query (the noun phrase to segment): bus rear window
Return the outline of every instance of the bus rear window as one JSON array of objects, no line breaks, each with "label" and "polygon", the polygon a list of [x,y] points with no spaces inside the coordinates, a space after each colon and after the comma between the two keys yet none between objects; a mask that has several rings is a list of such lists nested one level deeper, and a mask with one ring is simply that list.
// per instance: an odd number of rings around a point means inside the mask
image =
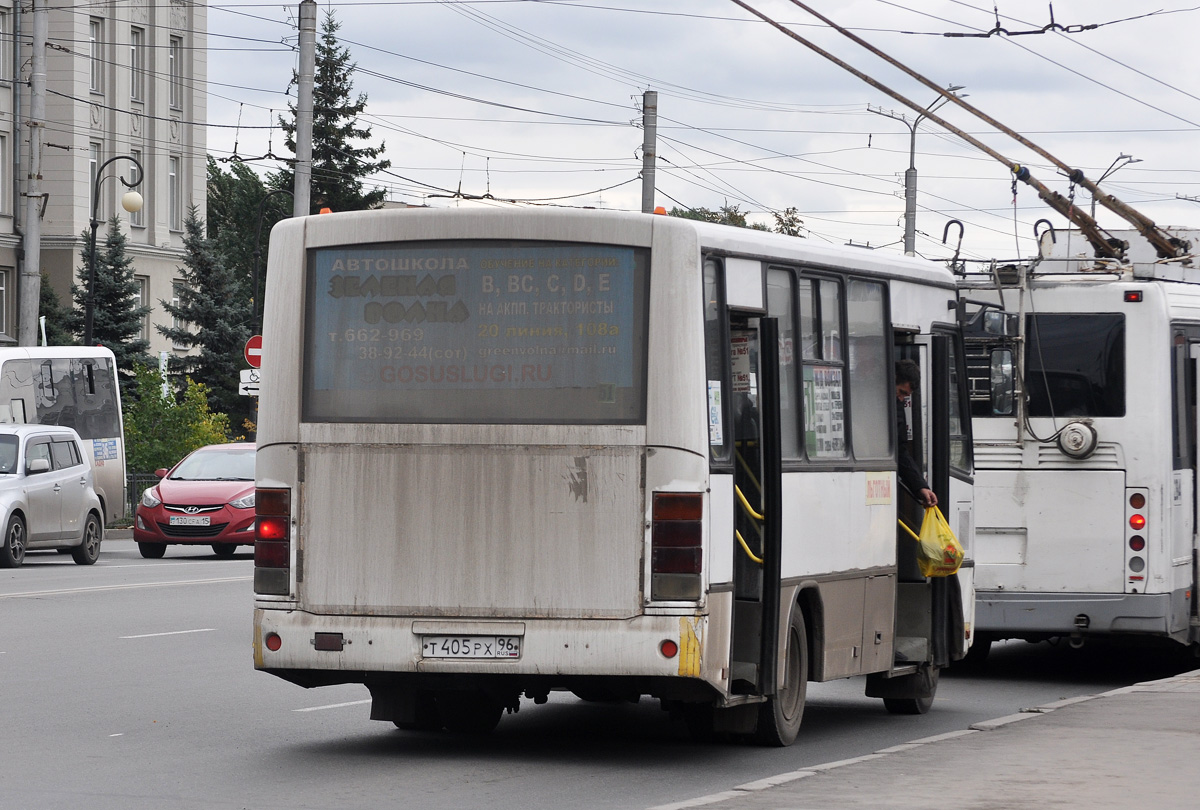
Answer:
[{"label": "bus rear window", "polygon": [[1051,313],[1027,316],[1026,382],[1029,398],[1029,415],[1033,417],[1119,417],[1125,415],[1125,317],[1118,313],[1088,314]]},{"label": "bus rear window", "polygon": [[423,423],[632,424],[645,419],[647,250],[609,245],[497,241],[457,241],[346,246],[309,251],[303,416],[306,421],[418,422]]}]

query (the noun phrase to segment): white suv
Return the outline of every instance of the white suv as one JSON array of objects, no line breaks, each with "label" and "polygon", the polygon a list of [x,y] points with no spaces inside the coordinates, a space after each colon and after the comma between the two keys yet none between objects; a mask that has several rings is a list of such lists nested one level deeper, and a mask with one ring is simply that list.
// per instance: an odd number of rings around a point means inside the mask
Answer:
[{"label": "white suv", "polygon": [[0,526],[4,527],[0,551],[0,569],[21,566],[27,550],[69,550],[77,564],[90,565],[97,560],[103,535],[102,508],[94,488],[91,464],[77,433],[72,428],[40,425],[0,424]]}]

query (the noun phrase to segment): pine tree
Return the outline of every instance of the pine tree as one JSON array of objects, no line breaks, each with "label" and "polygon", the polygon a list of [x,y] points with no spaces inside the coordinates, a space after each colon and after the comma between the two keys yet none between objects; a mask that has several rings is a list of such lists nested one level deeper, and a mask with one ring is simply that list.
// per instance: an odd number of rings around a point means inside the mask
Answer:
[{"label": "pine tree", "polygon": [[[141,337],[143,320],[150,308],[139,304],[139,286],[134,276],[133,260],[126,252],[127,239],[120,227],[120,219],[115,216],[109,220],[103,246],[97,245],[95,265],[95,284],[92,343],[112,350],[116,358],[119,379],[123,397],[132,391],[134,364],[151,362],[148,352],[149,341]],[[83,233],[84,246],[81,252],[82,265],[79,269],[79,284],[72,284],[72,295],[76,308],[65,320],[69,329],[80,337],[84,337],[89,275],[89,231]]]},{"label": "pine tree", "polygon": [[[358,117],[366,108],[367,95],[361,92],[352,102],[352,76],[358,65],[350,61],[350,49],[340,46],[336,33],[341,27],[331,10],[327,9],[317,45],[314,90],[311,213],[317,213],[323,206],[339,212],[380,207],[387,194],[382,187],[363,192],[363,178],[390,167],[390,160],[376,160],[384,151],[384,147],[355,146],[354,142],[370,139],[371,128],[358,125]],[[271,177],[273,187],[292,189],[294,185],[294,171],[289,166]],[[286,146],[295,153],[295,109],[293,105],[291,121],[280,116],[280,124],[286,134]]]},{"label": "pine tree", "polygon": [[234,162],[227,172],[209,155],[207,191],[207,235],[213,240],[226,266],[233,272],[245,289],[245,298],[252,298],[251,283],[255,270],[255,235],[259,233],[261,209],[261,232],[257,265],[261,294],[269,249],[270,229],[279,221],[291,215],[292,205],[289,195],[277,194],[268,199],[265,206],[259,207],[272,190],[247,164]]},{"label": "pine tree", "polygon": [[76,345],[77,341],[70,328],[70,321],[71,313],[63,307],[57,293],[51,284],[47,273],[42,271],[42,278],[39,303],[39,316],[45,318],[45,324],[46,344],[52,346],[61,346]]},{"label": "pine tree", "polygon": [[191,378],[207,387],[209,405],[212,411],[229,415],[232,423],[240,425],[248,413],[251,398],[239,396],[238,389],[244,346],[250,334],[250,315],[247,297],[239,279],[225,266],[213,240],[205,236],[205,224],[198,216],[197,208],[193,206],[189,211],[185,223],[183,267],[179,269],[182,282],[177,291],[178,304],[162,301],[164,309],[179,326],[155,326],[175,346],[199,349],[197,353],[171,357],[167,371],[182,384],[185,378]]}]

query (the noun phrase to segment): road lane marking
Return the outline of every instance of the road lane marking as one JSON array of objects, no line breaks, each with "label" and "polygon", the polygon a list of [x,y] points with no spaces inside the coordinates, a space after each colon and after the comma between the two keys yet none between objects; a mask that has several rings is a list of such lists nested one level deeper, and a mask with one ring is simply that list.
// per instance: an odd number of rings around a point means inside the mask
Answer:
[{"label": "road lane marking", "polygon": [[211,632],[215,630],[214,628],[205,628],[201,629],[196,629],[164,632],[136,635],[124,636],[118,638],[120,639],[136,639],[169,636],[198,633],[207,632]]},{"label": "road lane marking", "polygon": [[291,710],[294,712],[307,712],[361,705],[371,703],[371,698],[362,700],[312,707],[296,709]]},{"label": "road lane marking", "polygon": [[202,584],[214,584],[253,580],[252,576],[233,577],[140,583],[105,586],[90,586],[86,587],[35,591],[0,594],[0,599],[38,597],[90,592],[95,592],[157,587],[167,587],[179,585]]}]

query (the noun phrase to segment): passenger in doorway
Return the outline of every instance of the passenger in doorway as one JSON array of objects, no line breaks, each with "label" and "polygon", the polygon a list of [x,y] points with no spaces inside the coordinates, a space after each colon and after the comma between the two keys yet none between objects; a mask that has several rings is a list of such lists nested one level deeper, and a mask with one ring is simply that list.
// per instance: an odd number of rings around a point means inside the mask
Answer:
[{"label": "passenger in doorway", "polygon": [[898,476],[901,482],[924,507],[938,506],[937,496],[928,485],[916,460],[911,453],[905,440],[907,433],[904,411],[905,400],[911,397],[920,383],[920,368],[915,361],[907,359],[897,361],[895,368],[895,377],[897,404],[896,424],[897,428],[898,463]]}]

